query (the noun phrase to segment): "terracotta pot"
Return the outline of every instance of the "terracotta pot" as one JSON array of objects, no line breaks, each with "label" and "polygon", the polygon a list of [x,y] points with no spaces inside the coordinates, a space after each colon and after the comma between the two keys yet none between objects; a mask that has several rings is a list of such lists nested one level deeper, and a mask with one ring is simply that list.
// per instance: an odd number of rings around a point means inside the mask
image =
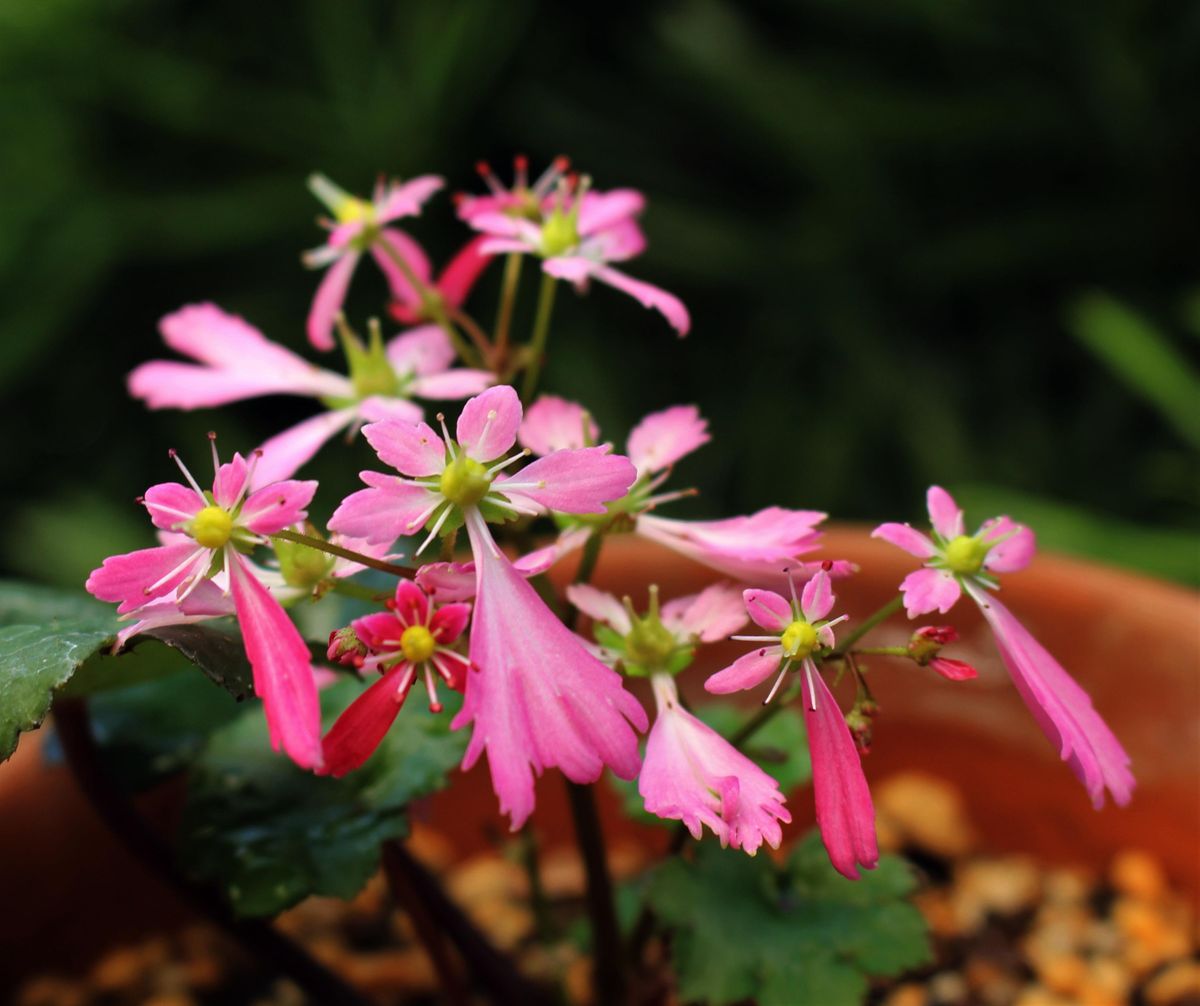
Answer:
[{"label": "terracotta pot", "polygon": [[[958,784],[989,848],[1027,851],[1048,860],[1103,865],[1118,848],[1143,847],[1159,856],[1178,885],[1193,892],[1200,890],[1200,612],[1194,592],[1082,561],[1042,555],[1029,570],[1004,579],[1004,601],[1090,693],[1096,706],[1129,750],[1139,785],[1131,806],[1093,811],[1083,789],[1038,729],[1008,679],[985,625],[971,605],[962,602],[945,620],[957,626],[964,639],[954,652],[975,664],[982,674],[976,682],[952,683],[902,662],[875,659],[869,676],[883,708],[866,768],[869,780],[903,769],[924,769]],[[41,765],[36,735],[25,738],[13,761],[0,771],[0,887],[7,903],[23,910],[0,913],[0,946],[21,951],[0,955],[0,988],[20,974],[84,958],[104,945],[151,931],[185,914],[170,894],[109,838],[80,797],[66,771]],[[828,533],[825,555],[859,562],[862,573],[838,584],[838,613],[865,616],[888,600],[914,561],[890,546],[868,539],[868,528],[836,527]],[[594,583],[619,594],[656,581],[666,598],[697,590],[718,576],[664,549],[632,538],[618,538],[605,547]],[[417,813],[451,836],[463,855],[489,845],[506,832],[482,764]],[[535,827],[550,845],[572,840],[561,778],[550,772],[539,784]],[[703,678],[744,649],[742,644],[707,647],[680,683],[692,700],[703,702]],[[659,845],[666,832],[629,825],[612,797],[601,799],[605,826]],[[806,790],[792,795],[793,835],[812,821],[811,795]],[[901,615],[878,630],[872,640],[899,644],[911,630]],[[573,562],[556,569],[556,579],[570,578]]]}]

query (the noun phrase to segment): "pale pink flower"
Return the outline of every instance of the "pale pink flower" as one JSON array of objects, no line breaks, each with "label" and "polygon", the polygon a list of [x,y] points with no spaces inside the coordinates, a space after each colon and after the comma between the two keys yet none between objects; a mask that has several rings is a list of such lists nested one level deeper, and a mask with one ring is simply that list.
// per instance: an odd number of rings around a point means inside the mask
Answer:
[{"label": "pale pink flower", "polygon": [[373,337],[370,346],[347,342],[350,376],[318,367],[269,339],[244,320],[208,303],[186,306],[163,318],[159,325],[166,345],[197,363],[157,360],[142,364],[129,375],[129,392],[152,408],[196,409],[273,394],[299,395],[319,400],[328,409],[267,440],[255,470],[256,486],[290,477],[336,434],[369,421],[395,418],[419,421],[424,412],[411,398],[460,399],[479,392],[493,382],[490,372],[449,367],[455,356],[446,334],[436,326],[417,327],[384,344]]},{"label": "pale pink flower", "polygon": [[149,488],[142,500],[157,528],[178,533],[169,544],[108,558],[88,579],[86,587],[98,599],[119,603],[118,613],[136,615],[157,599],[169,600],[179,606],[182,615],[207,615],[219,605],[209,586],[198,602],[188,606],[188,598],[220,570],[223,588],[230,593],[254,676],[255,691],[263,700],[273,748],[282,749],[302,767],[317,767],[321,761],[319,710],[309,651],[299,633],[241,550],[266,541],[266,537],[302,520],[317,486],[315,482],[282,481],[251,492],[251,468],[238,453],[228,464],[220,464],[213,446],[215,475],[211,496],[203,491],[179,459],[175,458],[189,485],[162,483]]},{"label": "pale pink flower", "polygon": [[307,321],[308,340],[315,348],[326,351],[334,348],[333,328],[336,317],[342,309],[352,276],[362,254],[370,253],[387,277],[394,295],[401,301],[407,280],[387,249],[406,256],[416,244],[406,233],[385,225],[403,217],[419,215],[423,205],[444,183],[437,176],[420,176],[402,184],[378,182],[370,201],[353,196],[321,174],[313,174],[308,181],[310,189],[332,214],[334,219],[320,221],[331,232],[325,244],[305,254],[304,261],[311,268],[328,268],[317,290]]},{"label": "pale pink flower", "polygon": [[989,591],[999,588],[994,575],[1025,569],[1035,552],[1034,532],[1004,516],[987,520],[974,535],[965,535],[963,513],[946,490],[936,486],[928,489],[927,502],[933,533],[932,538],[906,524],[884,523],[873,534],[926,561],[925,567],[907,576],[901,586],[909,618],[936,610],[945,613],[966,592],[980,609],[991,628],[1005,664],[1016,687],[1042,729],[1085,786],[1095,807],[1103,807],[1106,788],[1116,803],[1124,806],[1131,798],[1135,781],[1129,769],[1129,757],[1092,705],[1088,695]]},{"label": "pale pink flower", "polygon": [[655,673],[651,678],[658,714],[649,734],[638,788],[648,812],[665,819],[680,820],[697,840],[701,837],[703,826],[707,825],[724,846],[728,845],[754,855],[764,841],[773,848],[778,848],[782,837],[781,824],[792,820],[776,781],[715,731],[680,706],[674,680],[670,673]]},{"label": "pale pink flower", "polygon": [[631,189],[621,189],[603,193],[589,190],[587,184],[572,184],[560,174],[565,165],[558,163],[531,188],[526,185],[519,166],[517,183],[512,190],[505,190],[490,172],[485,175],[491,194],[460,201],[459,216],[472,227],[489,236],[481,251],[490,254],[518,253],[538,256],[547,274],[572,283],[582,293],[593,279],[625,292],[646,307],[660,311],[681,337],[690,329],[690,313],[677,297],[658,287],[635,279],[610,264],[625,261],[643,252],[647,243],[636,218],[646,206],[642,194]]},{"label": "pale pink flower", "polygon": [[[827,516],[822,512],[769,507],[750,515],[711,521],[681,520],[658,516],[655,511],[661,505],[692,494],[694,490],[659,492],[677,462],[710,440],[706,421],[694,405],[678,405],[647,415],[630,433],[626,451],[638,470],[638,478],[626,496],[608,507],[610,518],[627,518],[634,532],[742,582],[786,588],[789,575],[796,580],[805,580],[824,565],[819,562],[801,562],[799,557],[818,548],[823,534],[816,527]],[[583,406],[554,396],[541,396],[529,409],[519,431],[519,442],[536,455],[595,444],[601,433]],[[853,572],[852,564],[836,559],[827,570],[837,577]]]},{"label": "pale pink flower", "polygon": [[575,782],[594,782],[606,764],[625,779],[635,776],[639,763],[635,728],[645,729],[645,712],[622,687],[620,677],[587,652],[581,641],[552,614],[523,576],[495,545],[485,519],[546,512],[596,513],[627,491],[636,474],[629,461],[602,448],[560,451],[538,460],[505,479],[500,472],[523,457],[524,451],[501,461],[513,449],[523,410],[513,388],[499,385],[468,401],[458,420],[455,439],[440,437],[427,425],[392,421],[370,425],[363,431],[381,458],[402,473],[402,477],[366,472],[361,475],[369,487],[345,499],[330,522],[332,529],[382,543],[412,533],[428,523],[430,530],[418,553],[452,520],[465,523],[472,550],[476,576],[475,609],[469,651],[473,671],[468,676],[464,704],[453,726],[475,725],[463,767],[470,767],[486,749],[494,787],[515,828],[533,811],[533,774],[554,765]]},{"label": "pale pink flower", "polygon": [[770,702],[789,670],[798,663],[801,674],[801,697],[813,770],[814,797],[820,833],[835,869],[852,880],[859,876],[859,867],[874,868],[878,860],[873,806],[856,747],[845,719],[812,658],[814,651],[835,646],[833,627],[848,616],[827,620],[835,600],[828,573],[821,569],[805,585],[798,599],[793,587],[791,601],[771,591],[751,589],[743,594],[749,617],[771,635],[732,637],[762,644],[707,680],[705,689],[718,695],[756,687],[778,670],[778,675],[765,701]]},{"label": "pale pink flower", "polygon": [[325,772],[339,777],[361,766],[381,743],[416,680],[424,679],[431,712],[442,712],[435,679],[441,678],[448,687],[461,692],[465,684],[468,660],[453,647],[465,629],[470,616],[470,605],[458,603],[436,606],[412,580],[400,580],[388,611],[357,618],[351,626],[368,655],[355,664],[383,675],[343,712],[323,741]]}]

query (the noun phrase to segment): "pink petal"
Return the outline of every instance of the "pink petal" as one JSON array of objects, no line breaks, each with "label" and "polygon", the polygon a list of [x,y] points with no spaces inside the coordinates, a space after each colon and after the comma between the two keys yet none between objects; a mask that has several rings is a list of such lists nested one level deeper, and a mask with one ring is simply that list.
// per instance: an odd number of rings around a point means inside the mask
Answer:
[{"label": "pink petal", "polygon": [[696,595],[671,600],[662,606],[661,617],[664,624],[678,635],[696,636],[701,642],[712,642],[724,639],[744,626],[747,620],[746,609],[741,591],[729,583],[714,583]]},{"label": "pink petal", "polygon": [[376,750],[392,725],[410,689],[413,678],[409,677],[408,686],[401,691],[400,687],[411,668],[406,662],[392,668],[351,703],[337,720],[322,742],[324,765],[323,774],[340,777],[362,766]]},{"label": "pink petal", "polygon": [[357,406],[358,418],[369,422],[394,421],[412,424],[422,422],[425,411],[415,403],[405,398],[379,395],[372,395],[359,402]]},{"label": "pink petal", "polygon": [[426,477],[440,474],[446,466],[445,444],[441,437],[429,426],[423,422],[413,423],[394,421],[385,421],[364,426],[363,434],[382,461],[409,477]]},{"label": "pink petal", "polygon": [[436,599],[438,603],[467,600],[474,597],[476,585],[475,563],[436,562],[424,565],[416,573],[416,582],[429,596]]},{"label": "pink petal", "polygon": [[687,554],[692,554],[703,563],[716,556],[747,561],[764,560],[772,563],[772,569],[777,571],[800,555],[817,547],[821,533],[814,527],[827,516],[822,512],[790,510],[771,506],[748,516],[741,516],[712,521],[690,521],[659,517],[651,514],[639,515],[639,531]]},{"label": "pink petal", "polygon": [[401,537],[415,533],[422,515],[439,497],[423,487],[401,484],[394,477],[375,472],[362,472],[360,477],[372,487],[354,493],[343,500],[328,523],[330,529],[349,536],[364,539],[370,543],[390,543]]},{"label": "pink petal", "polygon": [[573,284],[581,291],[585,289],[587,281],[593,276],[600,267],[598,263],[591,259],[578,254],[570,254],[557,256],[543,260],[542,267],[544,272],[556,278]]},{"label": "pink petal", "polygon": [[927,492],[927,508],[934,530],[945,539],[949,540],[964,534],[963,514],[947,491],[938,486],[931,486]]},{"label": "pink petal", "polygon": [[978,671],[972,666],[963,661],[951,658],[935,657],[930,661],[929,665],[935,672],[949,680],[956,681],[972,680],[978,677]]},{"label": "pink petal", "polygon": [[90,574],[85,586],[92,595],[105,602],[119,602],[118,614],[124,614],[171,593],[185,581],[206,571],[211,557],[211,550],[198,546],[191,538],[180,542],[108,557]]},{"label": "pink petal", "polygon": [[549,545],[519,557],[513,561],[514,568],[528,579],[551,568],[562,557],[582,547],[591,533],[585,526],[565,530]]},{"label": "pink petal", "polygon": [[1027,567],[1036,552],[1036,538],[1032,529],[1014,522],[1007,516],[1001,516],[985,522],[982,538],[985,542],[999,541],[989,550],[983,566],[990,572],[1001,573],[1017,572]]},{"label": "pink petal", "polygon": [[467,401],[459,417],[456,428],[457,440],[469,458],[482,462],[493,461],[508,452],[514,445],[522,414],[520,401],[515,390],[509,385],[500,385],[489,389]]},{"label": "pink petal", "polygon": [[462,368],[457,368],[438,374],[415,379],[409,387],[409,391],[415,396],[427,399],[440,400],[458,400],[478,394],[493,384],[497,378],[490,371]]},{"label": "pink petal", "polygon": [[622,684],[621,677],[586,651],[581,641],[552,614],[533,589],[498,550],[477,510],[467,513],[467,528],[477,566],[477,596],[470,643],[471,664],[480,670],[468,674],[463,708],[452,724],[455,728],[475,724],[463,765],[469,768],[486,749],[492,780],[503,813],[510,814],[513,828],[520,828],[534,808],[533,774],[555,765],[573,782],[595,782],[607,765],[621,778],[632,779],[641,767],[636,732],[647,727],[645,711]]},{"label": "pink petal", "polygon": [[241,498],[246,487],[249,469],[245,460],[239,453],[235,453],[229,462],[220,465],[215,474],[212,491],[215,504],[227,510],[232,509]]},{"label": "pink petal", "polygon": [[599,429],[586,410],[580,404],[550,395],[543,395],[534,402],[526,412],[518,433],[518,439],[521,445],[537,455],[546,455],[558,450],[579,449],[596,443],[599,436]]},{"label": "pink petal", "polygon": [[895,523],[884,523],[872,530],[871,537],[881,539],[902,549],[910,554],[924,559],[929,558],[937,553],[936,547],[927,536],[917,531],[907,524]]},{"label": "pink petal", "polygon": [[491,256],[514,253],[530,253],[535,250],[537,244],[531,244],[523,240],[503,238],[485,238],[481,246],[481,251]]},{"label": "pink petal", "polygon": [[631,432],[626,449],[640,476],[664,470],[711,439],[707,431],[707,421],[703,419],[695,405],[681,405],[648,415]]},{"label": "pink petal", "polygon": [[253,670],[255,692],[262,699],[272,744],[275,750],[282,748],[295,763],[305,768],[317,768],[322,762],[319,706],[309,651],[296,628],[279,604],[246,566],[243,558],[231,552],[230,584],[245,649]]},{"label": "pink petal", "polygon": [[594,278],[630,295],[645,307],[657,310],[664,316],[681,337],[686,335],[690,329],[690,316],[685,306],[676,296],[658,287],[635,279],[610,267],[602,267],[593,271]]},{"label": "pink petal", "polygon": [[343,409],[318,414],[270,438],[259,448],[260,456],[253,471],[252,486],[258,487],[289,478],[314,456],[329,439],[348,425],[355,417],[355,409]]},{"label": "pink petal", "polygon": [[859,879],[859,866],[870,870],[877,865],[879,854],[876,839],[874,809],[858,752],[842,714],[819,672],[808,661],[803,674],[802,702],[812,764],[817,823],[832,864],[838,872],[850,879]]},{"label": "pink petal", "polygon": [[399,640],[406,626],[392,611],[383,611],[369,614],[353,620],[352,625],[355,633],[368,650],[376,653],[390,651]]},{"label": "pink petal", "polygon": [[269,535],[296,524],[302,523],[307,515],[305,509],[311,501],[318,486],[316,481],[285,480],[268,485],[251,494],[245,502],[238,516],[238,524],[258,534]]},{"label": "pink petal", "polygon": [[815,574],[804,586],[801,596],[801,609],[805,619],[811,623],[826,617],[832,609],[835,600],[832,590],[829,574],[822,569]]},{"label": "pink petal", "polygon": [[1131,798],[1135,780],[1129,769],[1130,760],[1120,743],[1093,707],[1090,697],[1002,604],[994,596],[972,589],[972,595],[992,629],[1002,657],[1016,687],[1047,738],[1058,747],[1060,756],[1084,784],[1095,807],[1099,809],[1104,804],[1106,787],[1117,805],[1126,805]]},{"label": "pink petal", "polygon": [[142,501],[146,507],[155,526],[167,530],[174,530],[181,524],[191,520],[197,512],[207,506],[207,500],[201,497],[191,488],[177,483],[161,483],[150,487],[144,495]]},{"label": "pink petal", "polygon": [[310,343],[319,350],[327,351],[334,348],[333,328],[336,316],[342,309],[351,278],[358,262],[359,253],[347,249],[326,271],[319,285],[307,319],[307,332]]},{"label": "pink petal", "polygon": [[580,234],[585,237],[612,227],[640,214],[645,209],[645,198],[640,192],[630,189],[618,189],[607,192],[589,192],[584,195],[579,211],[577,226]]},{"label": "pink petal", "polygon": [[464,603],[450,603],[437,609],[430,623],[430,630],[439,645],[446,646],[453,644],[461,635],[468,623],[471,611],[471,605]]},{"label": "pink petal", "polygon": [[707,678],[704,688],[712,694],[727,694],[756,687],[779,670],[782,658],[782,647],[777,644],[757,648],[737,659],[733,664]]},{"label": "pink petal", "polygon": [[375,200],[377,219],[382,223],[404,216],[419,215],[423,204],[446,184],[442,178],[432,175],[421,175],[402,183],[392,183],[384,192],[381,199]]},{"label": "pink petal", "polygon": [[628,614],[621,602],[614,596],[587,584],[572,584],[567,587],[566,594],[571,604],[594,621],[607,624],[622,635],[628,634],[633,627]]},{"label": "pink petal", "polygon": [[394,612],[401,625],[405,627],[427,624],[429,617],[430,602],[424,591],[412,580],[402,579],[398,581],[394,597]]},{"label": "pink petal", "polygon": [[461,306],[484,270],[492,260],[492,256],[484,253],[482,247],[487,238],[476,236],[460,249],[443,270],[438,279],[436,286],[446,303],[453,308]]},{"label": "pink petal", "polygon": [[123,648],[131,638],[151,629],[174,625],[190,624],[235,614],[231,597],[211,580],[205,580],[195,586],[182,601],[176,601],[173,597],[154,600],[131,611],[128,616],[137,620],[123,628],[116,636],[115,650]]},{"label": "pink petal", "polygon": [[210,302],[185,306],[160,320],[160,330],[165,343],[174,350],[212,368],[276,375],[281,377],[294,378],[323,372],[281,345],[269,340],[257,329],[238,316],[228,313]]},{"label": "pink petal", "polygon": [[429,286],[431,271],[427,256],[417,241],[403,231],[393,228],[383,228],[369,250],[386,279],[393,298],[400,302],[412,305],[421,305],[420,293],[414,289],[405,272],[397,264],[388,248],[406,262],[411,270],[424,285]]},{"label": "pink petal", "polygon": [[567,513],[605,513],[604,504],[624,496],[637,477],[637,473],[627,457],[610,454],[608,446],[559,451],[536,460],[513,476],[511,487],[504,483],[497,485],[504,493],[509,488],[549,509]]},{"label": "pink petal", "polygon": [[961,595],[961,585],[955,576],[948,571],[924,568],[909,574],[901,583],[900,589],[904,596],[904,602],[909,619],[937,610],[942,613],[948,612],[958,600]]},{"label": "pink petal", "polygon": [[743,599],[746,611],[755,624],[772,632],[782,632],[793,619],[793,613],[790,602],[779,594],[764,589],[748,589],[743,592]]},{"label": "pink petal", "polygon": [[225,369],[168,361],[153,361],[139,365],[128,377],[128,389],[132,397],[141,399],[151,409],[168,408],[191,409],[217,406],[250,398],[274,394],[292,394],[317,396],[339,396],[347,394],[351,389],[348,381],[336,374],[310,367],[303,374],[292,374],[272,369]]},{"label": "pink petal", "polygon": [[389,362],[397,374],[403,377],[411,375],[428,375],[442,372],[452,363],[455,353],[444,330],[439,325],[424,325],[412,329],[394,338],[387,344],[386,353]]},{"label": "pink petal", "polygon": [[583,249],[588,256],[597,260],[608,263],[627,260],[641,254],[645,250],[647,242],[644,233],[636,221],[631,218],[615,223],[603,231],[588,236],[583,243]]}]

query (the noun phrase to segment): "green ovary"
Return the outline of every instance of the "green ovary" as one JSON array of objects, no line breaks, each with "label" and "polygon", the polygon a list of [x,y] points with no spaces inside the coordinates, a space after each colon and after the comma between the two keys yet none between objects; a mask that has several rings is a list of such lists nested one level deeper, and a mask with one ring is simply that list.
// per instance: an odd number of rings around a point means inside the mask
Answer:
[{"label": "green ovary", "polygon": [[548,258],[560,255],[579,244],[580,238],[578,232],[575,213],[565,213],[560,209],[556,209],[546,220],[542,229],[542,255]]},{"label": "green ovary", "polygon": [[800,659],[809,656],[818,645],[818,634],[816,628],[808,622],[801,620],[797,620],[790,623],[785,629],[781,636],[781,643],[786,656]]},{"label": "green ovary", "polygon": [[989,546],[978,538],[961,535],[948,542],[944,554],[946,566],[953,572],[960,575],[973,575],[979,573],[989,550]]},{"label": "green ovary", "polygon": [[635,664],[647,668],[657,669],[664,666],[676,648],[676,638],[661,622],[655,615],[635,622],[633,628],[625,637],[626,654]]},{"label": "green ovary", "polygon": [[441,476],[439,489],[444,497],[451,502],[460,506],[468,506],[480,502],[488,492],[491,486],[491,478],[482,464],[464,455],[457,458],[446,466]]},{"label": "green ovary", "polygon": [[200,510],[187,527],[187,532],[197,543],[206,548],[214,549],[223,547],[232,536],[233,522],[231,515],[220,506],[210,505]]},{"label": "green ovary", "polygon": [[422,625],[414,625],[405,629],[401,637],[400,645],[405,658],[412,663],[421,663],[428,660],[433,654],[436,648],[436,643],[429,629]]}]

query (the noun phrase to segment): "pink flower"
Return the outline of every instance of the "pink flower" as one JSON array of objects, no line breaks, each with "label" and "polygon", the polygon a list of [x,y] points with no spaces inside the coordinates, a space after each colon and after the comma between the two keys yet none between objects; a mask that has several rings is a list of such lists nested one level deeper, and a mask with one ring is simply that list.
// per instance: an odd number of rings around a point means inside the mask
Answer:
[{"label": "pink flower", "polygon": [[[626,450],[639,475],[627,496],[609,506],[609,519],[627,519],[636,533],[743,582],[786,587],[789,575],[800,581],[814,574],[823,564],[800,562],[799,557],[819,547],[822,535],[816,527],[827,515],[820,512],[770,507],[749,515],[713,521],[688,521],[658,516],[654,511],[662,504],[693,494],[693,490],[658,492],[677,462],[710,440],[706,422],[694,405],[678,405],[646,416],[630,434]],[[588,446],[599,438],[599,430],[581,405],[553,396],[542,396],[530,407],[520,428],[519,441],[536,455]],[[839,559],[828,569],[835,576],[848,575],[854,567]]]},{"label": "pink flower", "polygon": [[487,749],[494,788],[515,829],[529,816],[534,803],[533,774],[554,765],[575,782],[594,782],[606,764],[624,778],[633,778],[639,765],[636,734],[630,726],[645,729],[645,712],[621,686],[620,677],[589,654],[580,640],[555,618],[523,576],[497,548],[485,520],[545,512],[596,513],[627,491],[636,474],[629,460],[599,448],[560,451],[538,460],[506,479],[500,472],[523,457],[522,452],[501,461],[514,447],[522,410],[513,388],[499,385],[468,401],[458,419],[455,441],[444,430],[444,439],[424,424],[390,421],[367,426],[364,433],[381,458],[402,473],[403,478],[365,471],[362,477],[369,487],[343,500],[329,527],[371,541],[389,541],[429,524],[430,530],[418,553],[452,520],[465,523],[472,550],[476,577],[475,612],[468,652],[474,672],[468,676],[464,704],[453,726],[475,725],[464,763],[467,768]]},{"label": "pink flower", "polygon": [[407,278],[391,256],[397,254],[409,261],[409,255],[423,254],[406,233],[384,225],[403,217],[419,215],[423,204],[444,184],[441,178],[421,175],[403,184],[378,181],[370,202],[350,195],[320,173],[309,177],[309,188],[333,215],[334,219],[321,221],[331,234],[325,244],[307,253],[303,259],[310,268],[329,267],[318,288],[307,321],[308,340],[315,348],[328,351],[334,347],[333,332],[334,320],[342,308],[353,273],[362,254],[370,252],[387,278],[396,299],[403,301],[408,287]]},{"label": "pink flower", "polygon": [[965,535],[963,513],[946,490],[936,486],[929,488],[927,500],[933,532],[932,539],[906,524],[884,523],[873,534],[926,561],[925,567],[907,576],[901,585],[909,618],[936,610],[946,613],[965,591],[978,606],[991,627],[1002,657],[1016,687],[1042,729],[1085,786],[1095,807],[1103,807],[1105,788],[1120,806],[1129,802],[1135,782],[1126,752],[1093,707],[1088,695],[990,592],[999,587],[994,575],[1017,571],[1028,565],[1035,551],[1034,532],[1004,516],[987,520],[973,536]]},{"label": "pink flower", "polygon": [[531,188],[527,187],[520,166],[516,186],[506,191],[489,171],[485,176],[491,189],[490,195],[462,200],[458,214],[471,226],[489,237],[481,249],[488,254],[520,253],[538,256],[546,274],[571,282],[581,293],[593,278],[630,295],[645,307],[659,310],[681,337],[690,329],[690,313],[677,297],[655,286],[635,279],[611,266],[634,257],[644,250],[646,242],[636,219],[646,205],[643,195],[628,188],[602,193],[589,190],[587,181],[575,185],[560,175],[566,164],[557,164]]},{"label": "pink flower", "polygon": [[368,653],[360,665],[383,675],[343,712],[323,741],[326,773],[339,777],[361,766],[381,743],[414,683],[422,676],[426,685],[431,713],[443,711],[437,696],[436,678],[440,677],[450,689],[463,690],[468,660],[453,647],[466,627],[470,614],[469,604],[434,605],[416,583],[401,579],[389,610],[354,620],[353,631]]},{"label": "pink flower", "polygon": [[[185,617],[211,617],[222,605],[208,584],[218,570],[232,599],[254,675],[255,691],[263,700],[273,748],[282,748],[302,767],[317,767],[321,760],[319,710],[311,660],[303,639],[243,552],[277,531],[301,521],[318,484],[284,480],[250,492],[252,469],[237,453],[229,464],[220,465],[213,447],[215,478],[210,496],[203,491],[177,457],[176,461],[190,485],[164,483],[148,488],[143,500],[156,527],[176,533],[168,544],[108,558],[87,580],[87,589],[102,601],[119,602],[118,612],[160,621],[164,613],[147,609],[155,600],[170,600]],[[198,603],[187,600],[202,587],[204,591]]]},{"label": "pink flower", "polygon": [[648,812],[665,819],[680,820],[697,840],[706,824],[724,845],[729,845],[754,855],[763,842],[777,849],[782,839],[781,824],[792,820],[776,781],[717,733],[680,706],[673,676],[668,673],[655,673],[651,679],[657,706],[657,717],[650,732],[638,786]]},{"label": "pink flower", "polygon": [[408,264],[411,271],[424,287],[423,291],[414,288],[407,276],[393,266],[389,276],[393,299],[389,306],[389,314],[399,322],[406,325],[415,325],[425,322],[438,322],[448,308],[451,312],[461,307],[476,282],[493,258],[480,250],[487,239],[478,235],[468,241],[454,256],[435,279],[427,256],[419,244],[412,240],[395,246],[397,252]]},{"label": "pink flower", "polygon": [[436,326],[417,327],[384,345],[374,331],[369,347],[348,336],[346,346],[350,369],[349,377],[314,365],[267,338],[242,319],[211,304],[188,305],[162,319],[160,326],[166,344],[197,363],[160,360],[144,363],[129,375],[129,391],[152,408],[196,409],[272,394],[298,395],[318,399],[328,409],[266,441],[255,471],[256,485],[289,478],[337,433],[367,421],[397,418],[419,421],[423,411],[410,398],[459,399],[480,392],[494,380],[489,372],[449,367],[455,354],[444,332]]},{"label": "pink flower", "polygon": [[802,672],[802,702],[813,769],[813,783],[818,825],[833,866],[850,880],[859,877],[858,867],[874,868],[878,860],[873,807],[855,744],[842,714],[811,656],[817,649],[834,647],[833,627],[847,616],[826,620],[835,600],[828,573],[821,569],[804,586],[801,597],[789,600],[771,591],[750,589],[743,594],[749,617],[771,635],[732,637],[763,644],[709,678],[704,687],[711,693],[724,694],[755,687],[778,670],[778,675],[765,701],[771,701],[791,666],[798,663]]}]

